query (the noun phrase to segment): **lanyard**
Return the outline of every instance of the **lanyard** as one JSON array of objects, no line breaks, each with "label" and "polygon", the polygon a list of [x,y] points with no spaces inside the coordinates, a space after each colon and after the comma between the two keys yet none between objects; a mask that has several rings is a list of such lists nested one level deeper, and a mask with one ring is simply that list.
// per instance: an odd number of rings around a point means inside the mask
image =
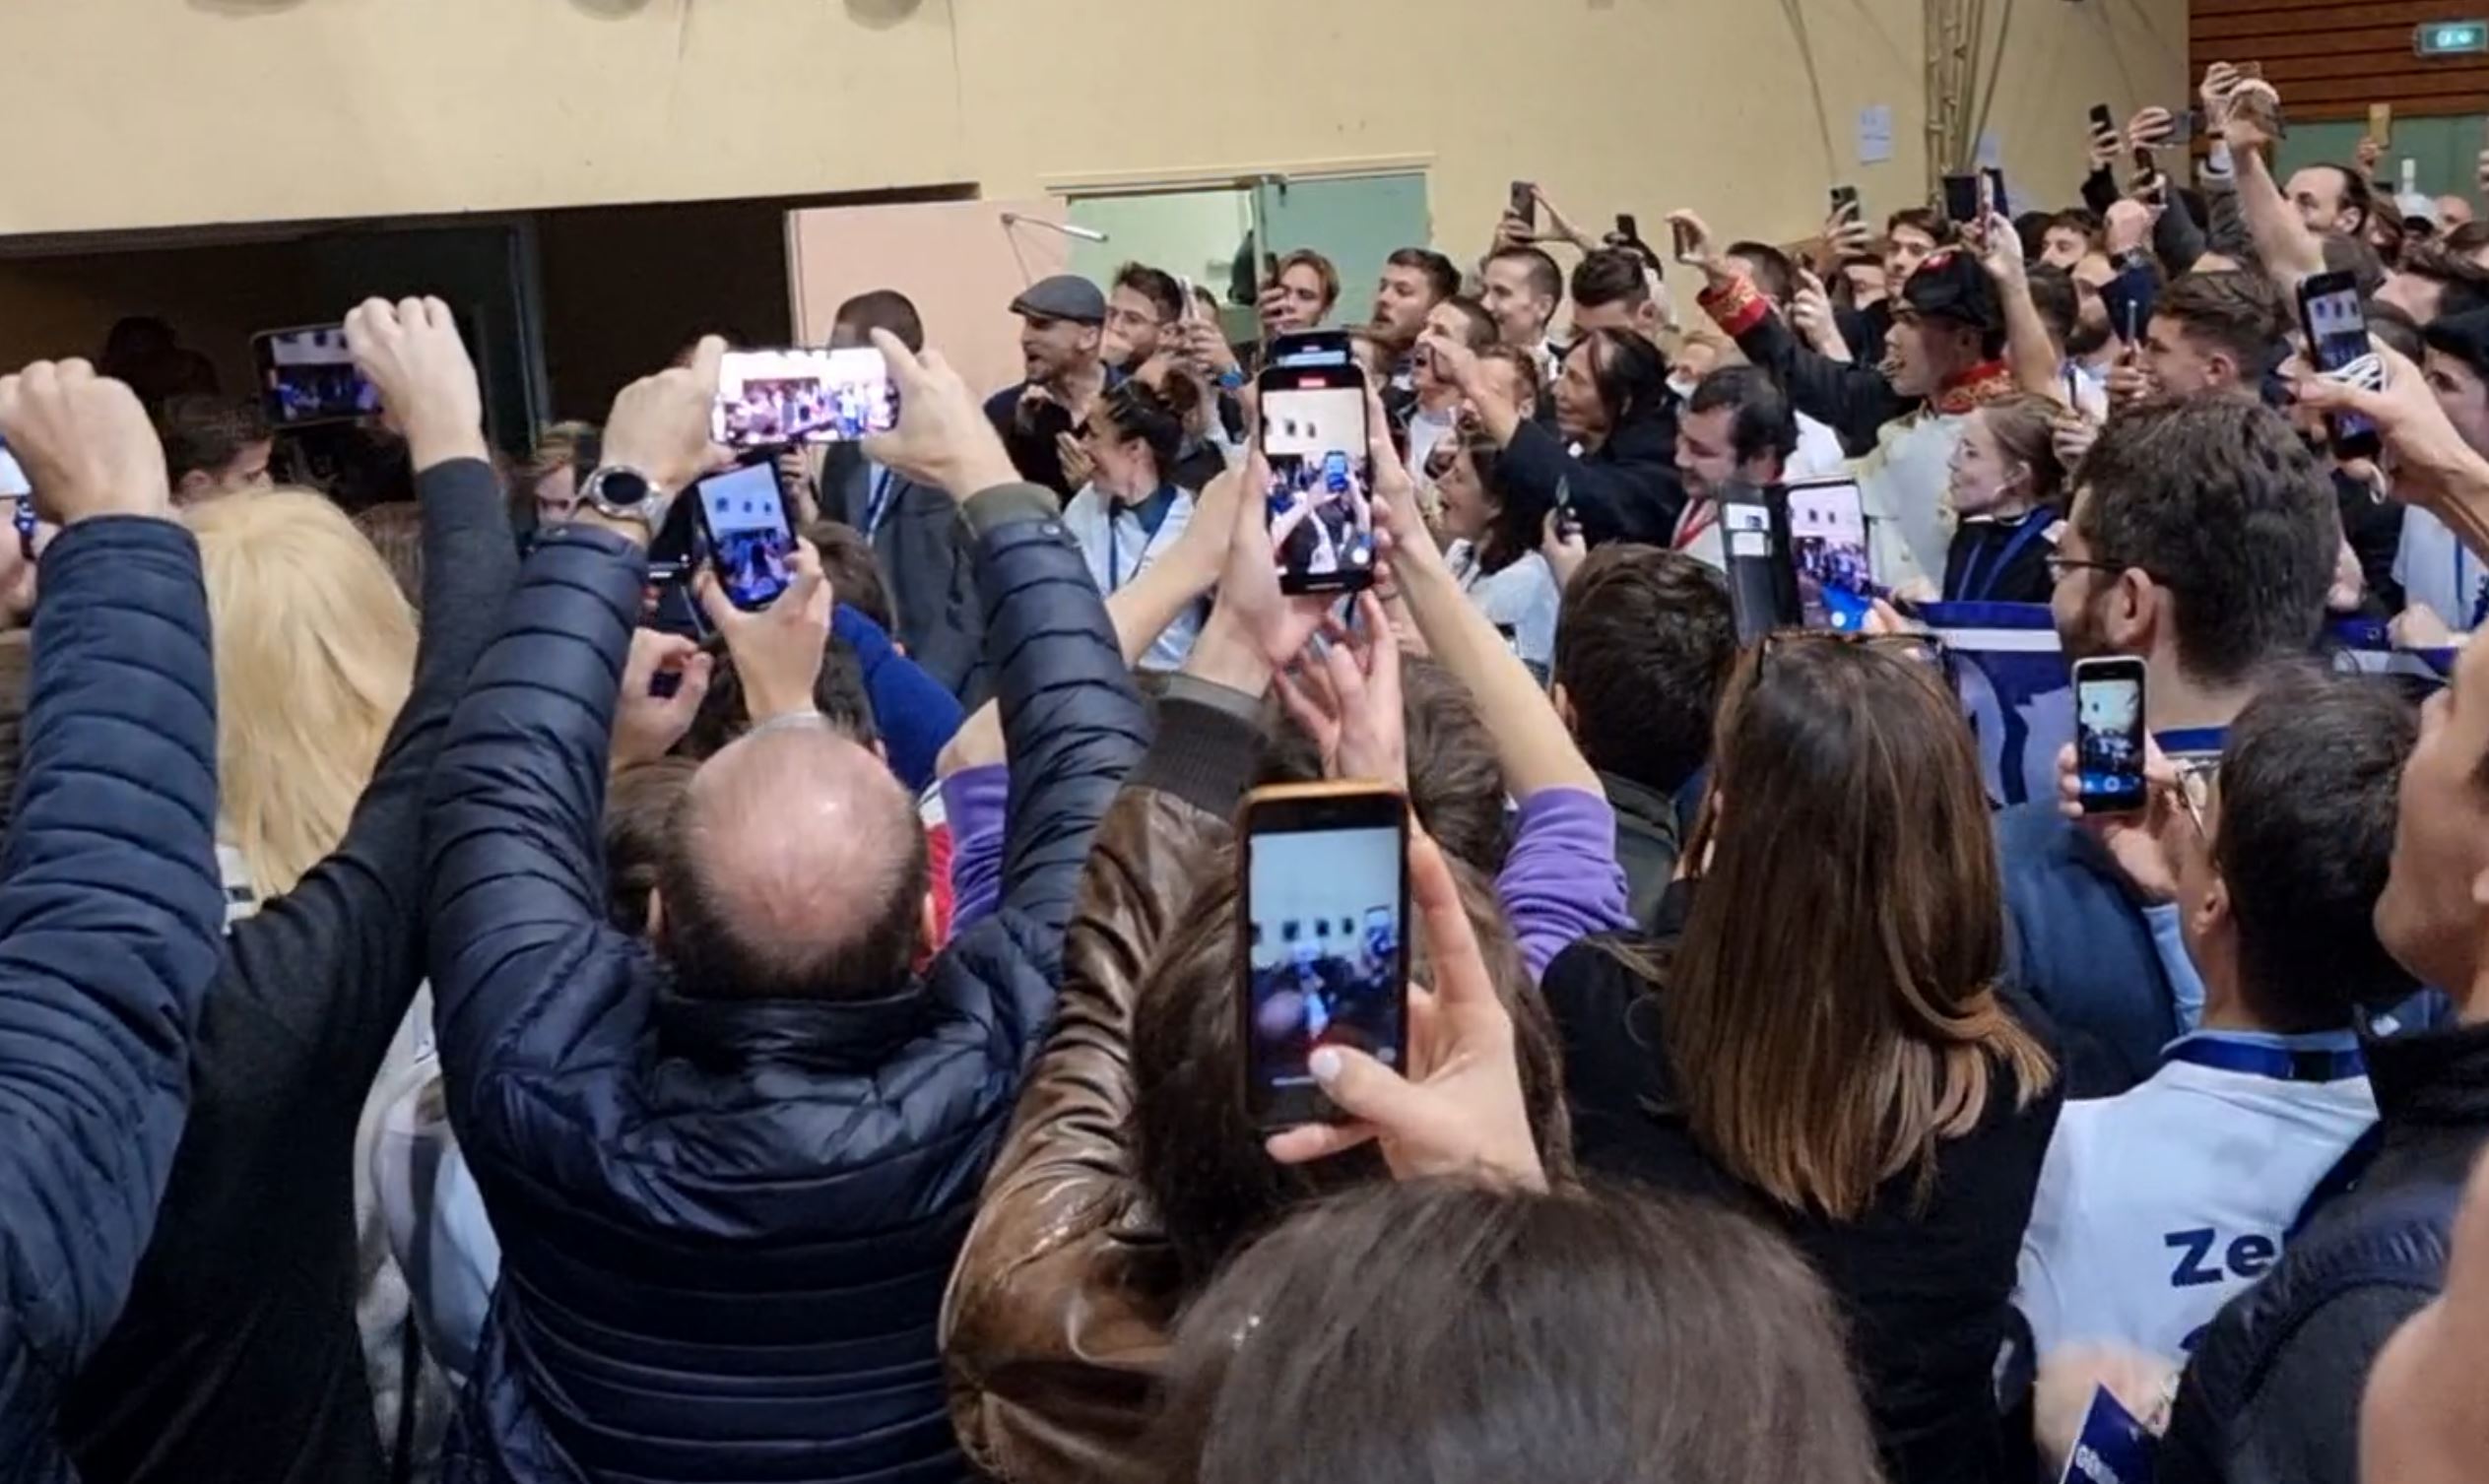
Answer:
[{"label": "lanyard", "polygon": [[[1146,566],[1150,547],[1173,507],[1176,491],[1174,485],[1162,485],[1151,497],[1129,508],[1132,516],[1142,529],[1143,541],[1134,570],[1136,575]],[[1107,595],[1119,591],[1121,583],[1119,516],[1121,512],[1108,495],[1106,526],[1109,561]]]},{"label": "lanyard", "polygon": [[1718,503],[1709,499],[1699,499],[1688,506],[1680,520],[1672,539],[1673,550],[1684,551],[1694,547],[1704,533],[1719,522]]},{"label": "lanyard", "polygon": [[2028,514],[2008,540],[1991,569],[1984,549],[1974,549],[1966,561],[1959,589],[1952,597],[1958,602],[1980,602],[1988,600],[1996,584],[2009,570],[2015,558],[2036,535],[2044,533],[2055,520],[2053,513],[2045,507]]},{"label": "lanyard", "polygon": [[863,533],[869,540],[878,532],[878,528],[887,511],[895,484],[894,475],[886,466],[872,465],[868,503],[864,515]]},{"label": "lanyard", "polygon": [[2167,1049],[2166,1060],[2285,1081],[2322,1083],[2366,1075],[2364,1057],[2359,1048],[2300,1049],[2197,1036],[2183,1040]]},{"label": "lanyard", "polygon": [[[2461,622],[2459,626],[2466,632],[2477,629],[2489,618],[2489,573],[2484,573],[2471,601],[2467,622]],[[2454,549],[2454,592],[2459,605],[2466,586],[2465,581],[2466,550],[2458,541]],[[2448,614],[2449,622],[2456,620],[2457,614]]]}]

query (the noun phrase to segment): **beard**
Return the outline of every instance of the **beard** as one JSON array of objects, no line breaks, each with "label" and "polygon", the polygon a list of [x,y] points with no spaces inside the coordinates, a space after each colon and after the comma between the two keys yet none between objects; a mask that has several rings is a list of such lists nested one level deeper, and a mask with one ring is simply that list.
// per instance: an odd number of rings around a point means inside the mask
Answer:
[{"label": "beard", "polygon": [[2117,653],[2109,643],[2099,613],[2101,597],[2097,573],[2085,572],[2078,574],[2091,586],[2087,588],[2080,608],[2070,623],[2061,616],[2057,623],[2062,651],[2068,664],[2079,660],[2110,657]]}]

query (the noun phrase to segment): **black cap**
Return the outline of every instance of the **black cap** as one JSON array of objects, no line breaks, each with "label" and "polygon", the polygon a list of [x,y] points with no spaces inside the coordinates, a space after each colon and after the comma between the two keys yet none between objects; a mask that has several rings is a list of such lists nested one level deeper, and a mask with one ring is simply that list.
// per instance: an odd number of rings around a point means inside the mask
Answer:
[{"label": "black cap", "polygon": [[1024,316],[1066,321],[1088,325],[1102,325],[1106,315],[1106,297],[1093,283],[1076,275],[1056,275],[1042,280],[1031,286],[1011,302],[1011,312]]},{"label": "black cap", "polygon": [[1992,334],[2002,332],[2002,312],[1993,281],[1984,267],[1969,253],[1956,249],[1943,249],[1930,255],[1909,279],[1903,289],[1903,301],[1923,318],[1947,319]]}]

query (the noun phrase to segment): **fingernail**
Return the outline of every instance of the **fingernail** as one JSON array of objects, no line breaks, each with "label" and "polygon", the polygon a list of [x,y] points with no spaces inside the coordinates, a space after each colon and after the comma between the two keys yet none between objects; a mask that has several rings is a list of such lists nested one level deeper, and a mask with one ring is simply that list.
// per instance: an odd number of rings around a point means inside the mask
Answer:
[{"label": "fingernail", "polygon": [[1336,1048],[1324,1046],[1313,1051],[1308,1060],[1308,1069],[1318,1082],[1327,1084],[1337,1080],[1343,1068],[1343,1060]]}]

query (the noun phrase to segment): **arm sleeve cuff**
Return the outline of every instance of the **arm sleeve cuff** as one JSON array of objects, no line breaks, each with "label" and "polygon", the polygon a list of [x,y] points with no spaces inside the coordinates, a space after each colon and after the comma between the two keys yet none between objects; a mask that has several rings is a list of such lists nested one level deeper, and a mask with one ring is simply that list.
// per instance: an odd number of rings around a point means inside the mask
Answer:
[{"label": "arm sleeve cuff", "polygon": [[1747,278],[1740,277],[1724,286],[1707,288],[1698,294],[1698,302],[1727,335],[1735,338],[1743,336],[1773,312],[1770,303]]},{"label": "arm sleeve cuff", "polygon": [[973,533],[980,539],[1003,526],[1024,521],[1055,519],[1059,514],[1059,505],[1054,495],[1042,486],[1030,484],[997,485],[978,493],[962,503],[962,511]]}]

